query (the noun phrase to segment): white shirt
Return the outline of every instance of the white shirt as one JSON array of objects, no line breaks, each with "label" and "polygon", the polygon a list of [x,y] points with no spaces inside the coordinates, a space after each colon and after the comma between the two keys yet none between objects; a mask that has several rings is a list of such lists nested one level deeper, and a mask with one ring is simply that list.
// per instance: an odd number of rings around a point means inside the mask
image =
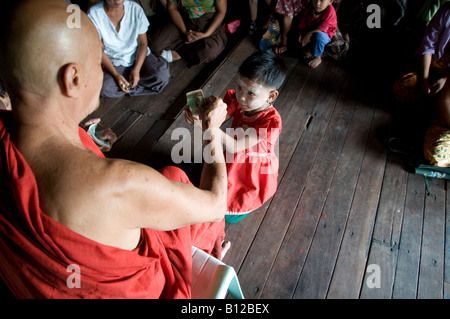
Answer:
[{"label": "white shirt", "polygon": [[[100,38],[103,42],[105,49],[105,53],[114,66],[123,66],[128,67],[133,66],[135,62],[138,45],[137,39],[138,35],[146,33],[150,24],[142,7],[135,2],[129,1],[124,1],[124,17],[121,19],[119,32],[117,32],[115,27],[107,15],[104,9],[104,0],[89,8],[88,15],[93,22],[99,33]],[[150,50],[147,46],[147,55],[150,55]]]}]

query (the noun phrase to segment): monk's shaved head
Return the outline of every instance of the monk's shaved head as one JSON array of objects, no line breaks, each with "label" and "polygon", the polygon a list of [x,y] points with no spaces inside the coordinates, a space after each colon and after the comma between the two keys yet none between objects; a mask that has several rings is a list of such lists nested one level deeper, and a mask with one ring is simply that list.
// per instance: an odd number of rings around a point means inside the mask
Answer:
[{"label": "monk's shaved head", "polygon": [[[89,18],[81,11],[79,16],[80,22],[79,27],[74,27],[70,24],[72,11],[67,12],[68,4],[62,0],[25,0],[23,1],[7,1],[8,8],[3,12],[0,33],[0,77],[6,84],[7,90],[14,94],[14,92],[27,92],[43,96],[60,89],[62,68],[69,63],[75,63],[82,65],[85,58],[93,50],[97,50],[99,38],[96,30]],[[19,4],[9,4],[15,2]]]}]

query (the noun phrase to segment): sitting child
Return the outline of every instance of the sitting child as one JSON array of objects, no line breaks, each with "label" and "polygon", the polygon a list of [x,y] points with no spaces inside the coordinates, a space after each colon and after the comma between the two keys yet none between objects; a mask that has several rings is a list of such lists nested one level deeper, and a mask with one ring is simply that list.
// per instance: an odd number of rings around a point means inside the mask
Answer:
[{"label": "sitting child", "polygon": [[133,96],[160,93],[168,83],[170,74],[168,62],[163,57],[152,54],[148,48],[147,33],[149,23],[144,11],[140,5],[132,1],[121,1],[105,0],[94,5],[89,9],[88,14],[96,27],[103,42],[104,48],[102,59],[102,65],[105,71],[101,96],[110,97],[120,97],[126,94]]},{"label": "sitting child", "polygon": [[296,26],[300,34],[297,41],[304,47],[310,43],[314,45],[312,60],[308,64],[310,67],[315,68],[322,62],[322,57],[325,47],[331,40],[336,32],[337,26],[337,16],[334,7],[332,6],[333,0],[312,0],[309,5],[305,9],[301,16],[300,23]]},{"label": "sitting child", "polygon": [[[225,149],[225,158],[227,163],[228,189],[227,213],[225,220],[230,223],[240,221],[251,212],[260,207],[276,193],[278,182],[278,170],[279,164],[275,149],[275,145],[282,129],[282,123],[281,116],[271,103],[278,97],[278,89],[285,80],[286,72],[283,60],[268,49],[268,51],[254,53],[246,59],[240,67],[237,89],[228,91],[223,99],[227,106],[227,120],[233,118],[229,135],[223,132],[222,139]],[[192,124],[195,120],[187,107],[186,112],[186,120]]]}]

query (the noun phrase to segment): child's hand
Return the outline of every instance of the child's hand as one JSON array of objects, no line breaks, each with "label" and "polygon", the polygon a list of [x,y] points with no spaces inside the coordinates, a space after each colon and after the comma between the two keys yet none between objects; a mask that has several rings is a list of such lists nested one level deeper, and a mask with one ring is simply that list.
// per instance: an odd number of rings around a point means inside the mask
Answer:
[{"label": "child's hand", "polygon": [[310,42],[312,34],[313,33],[309,32],[307,33],[302,37],[301,36],[301,41],[299,37],[299,39],[303,48],[305,46]]}]

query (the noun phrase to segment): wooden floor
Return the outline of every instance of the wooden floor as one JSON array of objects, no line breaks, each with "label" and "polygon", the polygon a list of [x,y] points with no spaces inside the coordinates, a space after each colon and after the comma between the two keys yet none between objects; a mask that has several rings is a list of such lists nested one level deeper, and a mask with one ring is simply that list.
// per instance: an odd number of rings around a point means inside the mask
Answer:
[{"label": "wooden floor", "polygon": [[[313,71],[296,59],[285,57],[289,75],[275,104],[283,119],[283,130],[279,140],[280,173],[278,191],[269,202],[240,222],[226,226],[227,239],[232,241],[232,247],[223,261],[235,268],[246,298],[441,298],[448,299],[450,294],[450,213],[450,197],[445,180],[428,179],[430,195],[423,177],[408,172],[404,167],[402,158],[389,152],[380,140],[379,132],[393,120],[382,93],[350,71],[346,62],[326,61]],[[103,123],[112,127],[120,138],[107,156],[133,160],[158,168],[171,163],[171,148],[180,141],[171,139],[171,132],[178,127],[192,128],[185,123],[182,111],[187,90],[202,88],[207,96],[211,94],[223,97],[226,90],[233,88],[240,63],[257,48],[248,38],[237,45],[230,47],[220,63],[188,69],[182,60],[171,65],[171,82],[161,94],[154,96],[113,99],[102,99],[100,108],[89,117],[101,117]],[[194,183],[198,180],[200,164],[186,164],[181,167],[187,171]]]}]

